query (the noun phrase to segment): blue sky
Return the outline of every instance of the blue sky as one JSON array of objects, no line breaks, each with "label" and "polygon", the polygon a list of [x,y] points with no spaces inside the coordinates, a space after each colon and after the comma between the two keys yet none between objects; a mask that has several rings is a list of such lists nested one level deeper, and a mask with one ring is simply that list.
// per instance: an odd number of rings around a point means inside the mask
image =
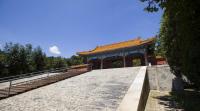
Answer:
[{"label": "blue sky", "polygon": [[[79,51],[88,50],[94,48],[98,45],[102,45],[112,43],[129,40],[139,36],[143,38],[151,37],[158,33],[160,24],[160,20],[162,15],[162,11],[155,13],[148,13],[143,10],[147,4],[143,3],[138,0],[0,0],[0,46],[6,42],[11,42],[23,44],[31,43],[34,47],[39,45],[45,52],[49,56],[58,56],[69,57]],[[50,47],[54,51],[58,50],[56,54],[52,54],[49,50]]]}]

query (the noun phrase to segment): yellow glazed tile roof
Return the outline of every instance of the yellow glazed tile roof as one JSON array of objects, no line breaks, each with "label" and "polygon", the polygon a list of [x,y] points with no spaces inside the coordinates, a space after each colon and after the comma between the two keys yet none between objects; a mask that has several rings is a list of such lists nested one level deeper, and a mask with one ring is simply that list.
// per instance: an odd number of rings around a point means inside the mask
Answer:
[{"label": "yellow glazed tile roof", "polygon": [[154,37],[144,40],[139,39],[141,38],[137,38],[135,39],[122,42],[110,44],[101,46],[97,46],[95,49],[88,51],[79,52],[76,54],[81,55],[87,55],[99,53],[104,52],[110,51],[118,49],[126,48],[130,47],[137,46],[145,44],[151,43],[156,39]]}]

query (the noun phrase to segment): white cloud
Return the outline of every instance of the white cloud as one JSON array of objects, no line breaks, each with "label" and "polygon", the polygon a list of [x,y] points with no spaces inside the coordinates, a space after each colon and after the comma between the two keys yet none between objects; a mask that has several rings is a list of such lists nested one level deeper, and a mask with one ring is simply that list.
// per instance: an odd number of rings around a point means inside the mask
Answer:
[{"label": "white cloud", "polygon": [[52,54],[60,55],[61,53],[58,47],[54,45],[55,46],[50,47],[49,50]]},{"label": "white cloud", "polygon": [[0,49],[3,49],[3,46],[0,42]]}]

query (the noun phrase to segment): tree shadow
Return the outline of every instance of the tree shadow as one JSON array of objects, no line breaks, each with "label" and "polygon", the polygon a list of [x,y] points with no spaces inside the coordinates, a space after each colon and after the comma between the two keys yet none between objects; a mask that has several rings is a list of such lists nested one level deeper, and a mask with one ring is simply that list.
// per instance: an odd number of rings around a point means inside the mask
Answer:
[{"label": "tree shadow", "polygon": [[170,92],[170,94],[168,95],[154,97],[154,98],[159,100],[159,104],[164,106],[166,109],[173,110],[190,111],[200,111],[200,91],[196,91],[193,89],[186,89],[182,92]]},{"label": "tree shadow", "polygon": [[178,105],[176,101],[174,99],[172,95],[166,95],[164,96],[160,96],[154,97],[154,98],[159,100],[159,104],[163,106],[164,106],[165,110],[170,111],[174,109],[178,109],[181,110],[182,108],[182,107]]}]

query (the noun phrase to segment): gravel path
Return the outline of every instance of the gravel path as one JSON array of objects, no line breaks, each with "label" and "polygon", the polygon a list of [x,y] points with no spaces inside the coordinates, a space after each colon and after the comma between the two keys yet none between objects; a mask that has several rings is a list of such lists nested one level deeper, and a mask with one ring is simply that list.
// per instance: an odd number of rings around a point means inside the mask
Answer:
[{"label": "gravel path", "polygon": [[5,99],[0,101],[0,111],[115,111],[122,100],[126,92],[133,81],[140,68],[140,67],[130,68],[120,68],[114,69],[96,70],[74,77],[65,80],[43,87],[12,97]]}]

